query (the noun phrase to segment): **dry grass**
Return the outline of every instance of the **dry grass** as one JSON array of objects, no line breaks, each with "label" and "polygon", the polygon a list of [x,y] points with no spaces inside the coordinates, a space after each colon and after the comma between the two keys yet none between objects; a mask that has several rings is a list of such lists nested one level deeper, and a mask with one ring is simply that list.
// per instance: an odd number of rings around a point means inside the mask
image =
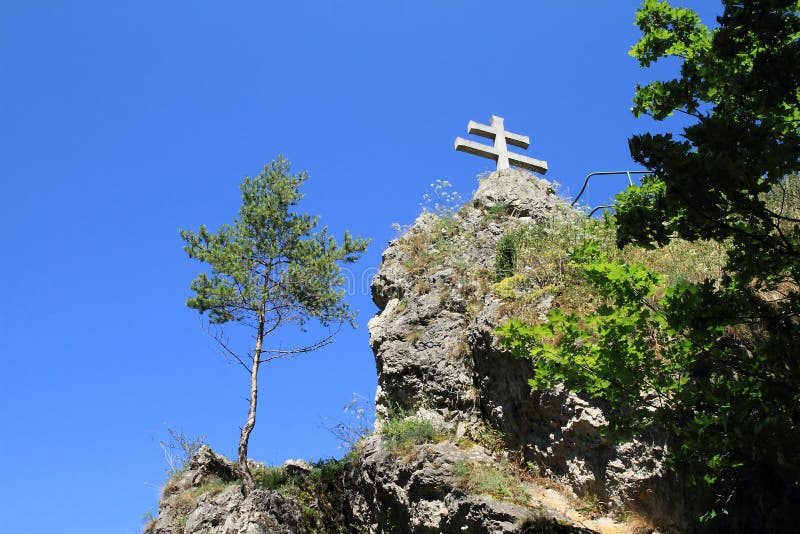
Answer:
[{"label": "dry grass", "polygon": [[596,494],[588,494],[580,498],[574,506],[575,510],[584,516],[589,519],[595,519],[604,516],[607,511],[607,506]]},{"label": "dry grass", "polygon": [[455,359],[459,359],[469,355],[472,350],[470,346],[466,341],[462,340],[457,343],[450,351],[448,355],[451,358]]},{"label": "dry grass", "polygon": [[455,481],[455,485],[471,493],[488,494],[496,498],[524,505],[528,504],[528,497],[527,493],[519,481],[509,473],[505,465],[486,464],[466,461],[461,461],[452,465],[451,471]]},{"label": "dry grass", "polygon": [[446,259],[455,255],[456,245],[452,238],[458,230],[456,221],[452,217],[442,216],[437,218],[431,224],[413,227],[398,239],[397,247],[406,254],[402,265],[412,276],[423,277],[444,264]]},{"label": "dry grass", "polygon": [[507,447],[505,435],[498,429],[494,427],[487,421],[483,421],[480,427],[475,432],[474,438],[476,442],[492,453],[496,454],[507,451]]},{"label": "dry grass", "polygon": [[424,335],[424,329],[419,328],[411,331],[404,337],[405,341],[413,345],[422,339]]},{"label": "dry grass", "polygon": [[187,514],[195,508],[197,503],[197,499],[191,490],[177,494],[172,502],[172,509],[182,514]]},{"label": "dry grass", "polygon": [[241,484],[239,480],[225,481],[215,476],[208,481],[201,485],[192,489],[191,492],[197,498],[204,494],[209,493],[215,495],[221,492],[228,487]]},{"label": "dry grass", "polygon": [[[504,239],[513,244],[513,267],[510,274],[492,285],[493,294],[504,301],[499,313],[533,324],[543,321],[548,310],[556,306],[566,313],[587,313],[595,310],[602,301],[599,294],[588,284],[571,260],[572,252],[588,240],[596,240],[609,259],[638,264],[663,275],[667,284],[673,284],[678,281],[700,282],[707,279],[718,280],[723,276],[726,259],[725,245],[711,241],[688,241],[677,239],[663,247],[650,250],[632,246],[617,249],[614,238],[613,221],[553,219],[542,225],[511,228]],[[508,268],[504,265],[497,267],[505,274],[509,273]]]},{"label": "dry grass", "polygon": [[412,288],[413,291],[417,293],[424,294],[429,292],[433,289],[429,282],[425,279],[421,279],[416,282]]},{"label": "dry grass", "polygon": [[176,493],[181,492],[182,488],[179,483],[179,477],[169,479],[162,488],[162,498],[165,498]]}]

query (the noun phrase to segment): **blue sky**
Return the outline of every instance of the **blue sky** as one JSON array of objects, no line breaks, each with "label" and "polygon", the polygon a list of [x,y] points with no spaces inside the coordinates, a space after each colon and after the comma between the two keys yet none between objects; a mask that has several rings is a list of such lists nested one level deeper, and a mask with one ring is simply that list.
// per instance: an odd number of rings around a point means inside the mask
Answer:
[{"label": "blue sky", "polygon": [[[528,155],[549,162],[548,178],[573,195],[588,172],[637,168],[628,155],[627,139],[632,133],[665,129],[629,113],[634,85],[654,78],[626,54],[639,35],[633,24],[636,1],[595,2],[363,1],[342,2],[74,1],[0,1],[0,220],[5,235],[0,270],[0,344],[4,381],[0,394],[0,460],[4,477],[0,497],[6,508],[0,533],[139,533],[142,513],[155,508],[166,467],[158,445],[169,427],[204,436],[215,449],[232,457],[246,413],[247,375],[224,360],[201,330],[197,313],[185,307],[189,283],[202,266],[187,259],[177,230],[231,222],[240,204],[238,184],[280,153],[311,174],[301,209],[317,215],[338,236],[345,228],[374,242],[355,269],[351,305],[360,311],[357,330],[342,332],[335,344],[309,356],[266,365],[261,376],[259,421],[251,439],[251,457],[275,464],[296,457],[321,458],[343,454],[326,426],[343,419],[342,407],[356,393],[371,400],[377,381],[365,323],[376,313],[365,283],[394,232],[392,222],[411,223],[434,179],[449,180],[466,200],[477,186],[476,174],[493,169],[493,162],[452,150],[455,136],[466,136],[468,119],[488,123],[491,114],[503,116],[508,130],[532,137]],[[596,205],[625,184],[623,178],[593,187],[587,200]],[[712,23],[717,2],[684,2]]]}]

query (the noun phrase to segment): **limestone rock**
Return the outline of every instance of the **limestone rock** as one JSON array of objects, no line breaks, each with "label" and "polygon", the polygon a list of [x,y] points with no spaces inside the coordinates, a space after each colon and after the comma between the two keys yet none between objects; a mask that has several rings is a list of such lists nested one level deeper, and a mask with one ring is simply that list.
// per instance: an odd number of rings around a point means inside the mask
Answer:
[{"label": "limestone rock", "polygon": [[[437,412],[458,435],[474,433],[484,421],[504,433],[510,449],[523,451],[525,459],[541,467],[542,473],[569,485],[579,495],[594,495],[613,506],[638,509],[668,523],[680,515],[680,504],[663,497],[671,505],[662,508],[652,496],[671,492],[664,474],[665,443],[657,434],[642,435],[630,443],[616,444],[604,440],[597,429],[605,423],[604,406],[561,389],[532,392],[527,380],[534,373],[529,363],[515,358],[499,347],[493,331],[504,321],[499,300],[491,292],[495,247],[505,231],[522,226],[539,224],[552,218],[567,220],[582,216],[568,207],[548,182],[517,169],[506,169],[484,177],[471,202],[447,221],[424,213],[402,238],[390,242],[372,286],[373,299],[381,311],[369,322],[370,342],[375,354],[379,385],[376,397],[377,428],[390,407],[413,411],[421,407]],[[540,303],[539,316],[545,316],[553,300],[545,296]]]},{"label": "limestone rock", "polygon": [[283,464],[283,468],[289,476],[304,476],[308,474],[311,470],[311,466],[305,461],[301,459],[287,459]]},{"label": "limestone rock", "polygon": [[529,532],[591,533],[595,531],[582,527],[560,512],[542,507],[533,507],[496,498],[486,494],[473,494],[459,487],[453,476],[454,466],[466,464],[477,465],[494,465],[496,460],[477,444],[464,449],[451,441],[417,446],[400,459],[383,445],[380,436],[372,436],[362,443],[358,463],[348,471],[348,501],[352,506],[354,519],[370,533],[399,532],[456,534],[467,533],[507,534],[527,531],[524,525],[538,524],[540,528]]},{"label": "limestone rock", "polygon": [[187,473],[193,473],[191,480],[192,486],[199,486],[215,477],[226,482],[234,480],[238,477],[235,464],[220,456],[214,453],[207,445],[203,445],[189,461],[187,467]]},{"label": "limestone rock", "polygon": [[556,193],[550,182],[536,177],[529,173],[514,169],[506,169],[492,173],[481,181],[472,201],[474,206],[478,207],[491,208],[498,206],[504,207],[507,212],[517,217],[529,217],[541,220],[557,209],[564,214],[570,213]]},{"label": "limestone rock", "polygon": [[400,451],[388,448],[381,436],[375,435],[361,442],[356,460],[346,466],[332,486],[339,495],[324,494],[324,504],[318,495],[304,494],[302,488],[295,486],[275,491],[258,488],[245,498],[238,483],[220,485],[221,480],[213,472],[219,465],[233,465],[207,448],[192,459],[184,472],[166,486],[156,521],[144,529],[146,534],[266,534],[343,533],[392,534],[396,533],[433,534],[544,532],[587,534],[595,531],[580,525],[566,514],[531,497],[533,505],[500,499],[486,493],[466,491],[458,482],[455,467],[462,464],[491,466],[496,460],[482,447],[472,444],[460,446],[451,441],[411,446]]}]

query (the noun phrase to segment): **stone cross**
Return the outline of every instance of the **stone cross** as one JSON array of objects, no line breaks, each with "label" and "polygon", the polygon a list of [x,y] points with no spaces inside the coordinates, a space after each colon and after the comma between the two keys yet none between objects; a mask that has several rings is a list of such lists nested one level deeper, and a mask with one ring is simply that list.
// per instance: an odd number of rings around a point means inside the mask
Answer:
[{"label": "stone cross", "polygon": [[470,120],[468,124],[468,133],[488,138],[493,139],[495,145],[491,146],[457,137],[455,141],[455,150],[461,151],[495,160],[497,164],[497,170],[508,169],[512,165],[543,174],[547,172],[547,163],[530,157],[508,152],[507,143],[527,149],[530,143],[529,137],[504,131],[504,118],[492,115],[490,127]]}]

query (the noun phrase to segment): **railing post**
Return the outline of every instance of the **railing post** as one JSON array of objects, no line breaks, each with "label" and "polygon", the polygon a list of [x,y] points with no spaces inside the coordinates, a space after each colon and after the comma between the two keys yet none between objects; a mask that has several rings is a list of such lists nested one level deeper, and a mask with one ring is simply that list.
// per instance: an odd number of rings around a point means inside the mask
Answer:
[{"label": "railing post", "polygon": [[[627,176],[629,185],[632,186],[634,185],[632,178],[633,173],[643,175],[652,173],[652,171],[602,171],[598,172],[593,172],[588,174],[585,179],[581,189],[576,197],[569,206],[574,207],[587,188],[590,178],[600,175],[617,175],[624,174]],[[598,206],[589,213],[590,218],[598,209],[605,208],[610,208],[611,206],[602,205],[604,206]]]}]

